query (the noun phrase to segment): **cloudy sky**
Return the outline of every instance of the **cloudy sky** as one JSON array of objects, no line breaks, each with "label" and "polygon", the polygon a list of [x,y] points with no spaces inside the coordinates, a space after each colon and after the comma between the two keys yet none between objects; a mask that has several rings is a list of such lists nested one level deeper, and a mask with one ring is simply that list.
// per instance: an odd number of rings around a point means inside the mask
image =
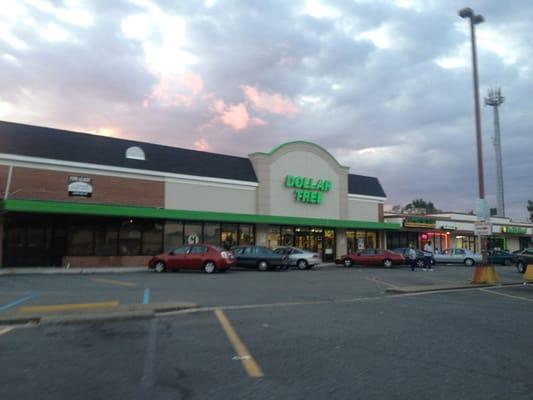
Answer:
[{"label": "cloudy sky", "polygon": [[[527,219],[526,201],[533,198],[533,88],[533,5],[530,0],[499,1],[379,0],[234,0],[177,1],[117,0],[3,0],[0,18],[0,119],[242,156],[257,151],[269,151],[283,141],[309,140],[323,146],[354,173],[379,177],[388,197],[387,203],[403,205],[418,197],[433,201],[438,209],[465,212],[474,209],[478,193],[469,30],[467,21],[458,17],[457,10],[468,5],[485,17],[486,22],[477,26],[478,53],[481,97],[492,87],[499,86],[506,99],[500,110],[507,215],[519,220]],[[483,148],[487,199],[495,207],[496,195],[492,108],[482,105]]]}]

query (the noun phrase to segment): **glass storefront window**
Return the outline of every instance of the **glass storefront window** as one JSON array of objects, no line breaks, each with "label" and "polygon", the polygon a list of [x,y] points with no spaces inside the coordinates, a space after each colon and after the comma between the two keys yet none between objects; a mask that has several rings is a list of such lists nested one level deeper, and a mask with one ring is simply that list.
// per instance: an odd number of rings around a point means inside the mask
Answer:
[{"label": "glass storefront window", "polygon": [[390,231],[386,233],[387,241],[387,249],[393,249],[409,247],[410,244],[412,244],[417,248],[421,248],[421,243],[419,239],[419,232],[390,232]]},{"label": "glass storefront window", "polygon": [[69,255],[78,256],[86,256],[93,255],[93,226],[92,221],[82,219],[78,219],[73,221],[70,227],[69,238],[70,238],[69,245]]},{"label": "glass storefront window", "polygon": [[100,256],[106,256],[117,255],[118,243],[119,222],[115,220],[106,220],[102,221],[97,221],[95,228],[95,255]]},{"label": "glass storefront window", "polygon": [[183,229],[183,225],[181,222],[171,221],[166,221],[164,229],[164,251],[169,251],[176,248],[181,246],[184,244]]},{"label": "glass storefront window", "polygon": [[324,238],[323,249],[324,253],[323,257],[325,261],[332,261],[335,253],[335,230],[329,229],[325,229],[324,232]]},{"label": "glass storefront window", "polygon": [[141,227],[140,223],[133,219],[129,219],[121,222],[119,234],[119,255],[126,256],[140,255],[141,251]]},{"label": "glass storefront window", "polygon": [[267,246],[272,249],[278,247],[280,244],[280,227],[278,226],[269,226],[267,237]]},{"label": "glass storefront window", "polygon": [[507,249],[507,242],[506,238],[500,237],[489,236],[487,239],[487,248],[489,251],[494,250],[503,250]]},{"label": "glass storefront window", "polygon": [[197,244],[202,242],[202,223],[184,223],[184,238],[185,242],[184,244],[188,245]]},{"label": "glass storefront window", "polygon": [[357,249],[357,247],[355,237],[355,232],[353,231],[348,231],[346,232],[347,246],[347,253],[350,254],[355,253]]},{"label": "glass storefront window", "polygon": [[352,231],[346,231],[348,252],[352,252],[351,253],[368,248],[374,248],[378,247],[377,232],[375,231],[356,230]]},{"label": "glass storefront window", "polygon": [[142,255],[153,255],[158,254],[162,252],[163,243],[163,224],[160,222],[145,221],[143,224],[142,245]]},{"label": "glass storefront window", "polygon": [[204,236],[203,241],[205,243],[214,245],[219,246],[220,244],[220,225],[217,223],[205,223],[204,225],[203,236]]},{"label": "glass storefront window", "polygon": [[237,226],[236,224],[221,224],[221,240],[222,246],[226,249],[231,249],[232,247],[237,245],[238,241],[237,242],[238,237]]},{"label": "glass storefront window", "polygon": [[455,237],[455,246],[450,246],[453,247],[467,249],[474,251],[476,251],[476,240],[475,236],[465,235],[458,235],[456,236]]},{"label": "glass storefront window", "polygon": [[254,229],[253,225],[244,224],[240,224],[239,227],[239,245],[252,245],[255,243],[254,238]]},{"label": "glass storefront window", "polygon": [[294,229],[291,227],[282,227],[281,230],[281,241],[280,245],[285,246],[293,246],[294,244]]}]

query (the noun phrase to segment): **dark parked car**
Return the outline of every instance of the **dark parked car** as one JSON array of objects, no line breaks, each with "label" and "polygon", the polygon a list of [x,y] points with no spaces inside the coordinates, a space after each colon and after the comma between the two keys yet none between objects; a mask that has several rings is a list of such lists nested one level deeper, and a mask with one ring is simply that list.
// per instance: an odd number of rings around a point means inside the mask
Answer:
[{"label": "dark parked car", "polygon": [[390,250],[380,249],[372,249],[364,249],[352,254],[347,254],[340,257],[335,260],[335,264],[341,264],[346,267],[350,267],[353,265],[369,265],[374,266],[381,265],[387,268],[397,265],[405,264],[405,257]]},{"label": "dark parked car", "polygon": [[500,264],[508,266],[515,264],[517,259],[517,255],[505,251],[499,250],[494,250],[489,252],[488,256],[488,260],[489,264]]},{"label": "dark parked car", "polygon": [[[424,268],[424,254],[421,250],[415,249],[416,253],[416,266],[419,268]],[[407,247],[401,247],[403,248],[398,248],[391,250],[394,252],[404,256],[406,263],[409,263],[409,259],[408,254],[409,248]],[[434,261],[432,257],[431,264],[434,265]]]},{"label": "dark parked car", "polygon": [[533,248],[529,248],[524,250],[520,253],[517,255],[517,259],[516,264],[517,268],[520,273],[525,273],[526,270],[528,265],[533,265]]},{"label": "dark parked car", "polygon": [[169,252],[154,256],[149,260],[148,267],[158,272],[173,271],[181,269],[198,270],[202,270],[207,273],[220,272],[224,272],[228,269],[235,263],[235,259],[233,253],[213,245],[203,244],[196,244],[198,245],[185,246],[177,248]]},{"label": "dark parked car", "polygon": [[236,265],[241,267],[252,268],[256,268],[262,271],[274,268],[288,267],[288,257],[284,255],[274,253],[271,249],[263,246],[240,246],[232,249],[236,259]]}]

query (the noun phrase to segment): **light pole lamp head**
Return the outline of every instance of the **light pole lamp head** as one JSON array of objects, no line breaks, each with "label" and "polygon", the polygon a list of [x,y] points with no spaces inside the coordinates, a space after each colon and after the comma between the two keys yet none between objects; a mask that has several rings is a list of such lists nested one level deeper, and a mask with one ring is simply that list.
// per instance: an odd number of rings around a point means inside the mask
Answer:
[{"label": "light pole lamp head", "polygon": [[472,9],[467,7],[468,8],[464,8],[458,11],[459,16],[463,18],[472,18],[474,15],[474,13]]},{"label": "light pole lamp head", "polygon": [[473,17],[473,22],[474,24],[478,24],[484,22],[484,20],[485,20],[483,16],[478,14]]}]

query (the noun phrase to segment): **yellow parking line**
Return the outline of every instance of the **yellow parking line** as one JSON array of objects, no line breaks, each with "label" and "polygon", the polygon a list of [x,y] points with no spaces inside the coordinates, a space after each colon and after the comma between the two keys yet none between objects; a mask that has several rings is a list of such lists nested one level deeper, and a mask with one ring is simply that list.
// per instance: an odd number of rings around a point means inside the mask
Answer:
[{"label": "yellow parking line", "polygon": [[35,306],[29,306],[21,307],[17,310],[22,313],[35,313],[44,312],[65,311],[69,311],[91,309],[116,308],[121,304],[117,301],[109,301],[107,302],[88,303],[66,304],[51,305]]},{"label": "yellow parking line", "polygon": [[0,335],[6,334],[14,329],[13,327],[8,327],[4,328],[0,328]]},{"label": "yellow parking line", "polygon": [[484,289],[480,289],[480,291],[493,294],[521,300],[526,301],[533,302],[533,299],[523,297],[515,296],[503,293],[497,292],[498,291]]},{"label": "yellow parking line", "polygon": [[214,312],[223,329],[237,354],[238,358],[242,363],[244,368],[249,376],[255,378],[259,378],[263,377],[263,373],[260,367],[255,361],[244,344],[240,339],[236,332],[222,310],[217,308]]},{"label": "yellow parking line", "polygon": [[130,282],[114,280],[110,279],[94,278],[90,280],[102,283],[106,283],[114,285],[130,287],[135,287],[138,285],[137,284]]}]

